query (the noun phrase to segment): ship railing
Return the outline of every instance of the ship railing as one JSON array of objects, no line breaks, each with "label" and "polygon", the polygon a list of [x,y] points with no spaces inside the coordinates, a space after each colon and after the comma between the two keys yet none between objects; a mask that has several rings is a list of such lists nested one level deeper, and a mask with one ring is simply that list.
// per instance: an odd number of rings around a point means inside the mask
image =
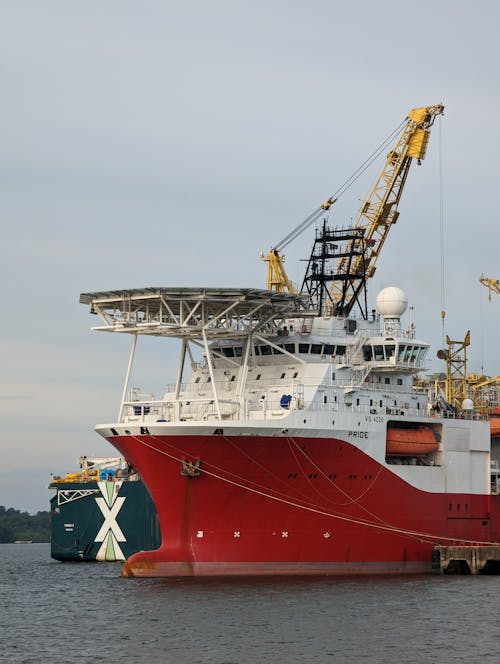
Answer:
[{"label": "ship railing", "polygon": [[397,407],[390,408],[377,402],[372,405],[342,403],[334,402],[332,390],[319,388],[316,398],[307,401],[296,391],[293,395],[282,390],[255,391],[240,402],[234,399],[219,400],[219,412],[213,399],[203,398],[189,400],[183,399],[174,401],[125,402],[124,421],[131,422],[172,422],[217,420],[220,414],[222,420],[262,420],[283,418],[297,410],[310,412],[349,412],[363,414],[372,414],[426,416],[425,412],[414,407],[407,403],[402,403]]},{"label": "ship railing", "polygon": [[396,405],[389,406],[385,403],[381,406],[379,402],[371,404],[367,404],[341,403],[336,402],[323,406],[320,410],[329,410],[340,413],[344,412],[365,415],[385,416],[389,417],[394,416],[404,416],[414,418],[425,418],[429,416],[426,409],[418,408],[409,402],[403,402]]},{"label": "ship railing", "polygon": [[[358,328],[354,334],[354,338],[359,335],[369,338],[385,336],[384,332],[383,327],[379,328]],[[411,328],[412,329],[402,329],[398,330],[397,335],[398,338],[413,339],[415,338],[415,330]]]},{"label": "ship railing", "polygon": [[[352,385],[350,380],[333,380],[319,384],[315,381],[285,381],[278,383],[274,380],[265,382],[261,381],[247,386],[245,393],[238,399],[234,388],[227,392],[225,388],[217,388],[219,410],[214,398],[213,390],[205,388],[199,391],[191,389],[179,393],[177,398],[175,392],[166,393],[162,400],[148,399],[139,399],[139,392],[134,392],[135,398],[124,403],[124,417],[126,421],[173,421],[194,420],[199,421],[216,418],[220,415],[222,419],[261,419],[285,416],[290,412],[296,410],[320,411],[343,410],[354,412],[398,414],[409,413],[412,396],[425,395],[426,391],[422,388],[414,389],[411,394],[402,385],[400,390],[394,385],[364,383],[364,391],[374,394],[373,405],[344,403],[338,399],[339,390],[346,389]],[[415,408],[411,410],[416,415],[422,415],[422,409]],[[377,397],[384,391],[383,399]],[[367,399],[366,392],[362,399]]]},{"label": "ship railing", "polygon": [[433,417],[443,419],[464,420],[487,421],[489,418],[487,414],[479,412],[473,411],[459,411],[455,412],[449,411],[442,411],[433,411],[430,416]]},{"label": "ship railing", "polygon": [[137,398],[124,402],[123,417],[125,421],[181,421],[194,420],[199,421],[218,418],[220,413],[221,419],[245,419],[255,417],[270,417],[283,416],[293,410],[308,407],[304,402],[304,386],[300,381],[292,380],[277,385],[275,380],[269,385],[262,384],[254,388],[247,389],[244,395],[238,399],[234,390],[229,394],[224,388],[217,390],[217,404],[212,389],[201,393],[194,390],[185,391],[176,398],[175,393],[167,393],[162,400],[147,399],[141,400]]},{"label": "ship railing", "polygon": [[365,371],[368,373],[369,371],[383,369],[389,369],[393,372],[401,369],[408,370],[408,369],[414,372],[426,371],[431,368],[431,361],[427,359],[419,361],[413,360],[399,360],[394,356],[387,359],[351,362],[349,356],[346,354],[344,361],[338,363],[344,368],[348,366],[352,367],[352,371],[361,373]]},{"label": "ship railing", "polygon": [[184,397],[176,401],[163,401],[125,402],[124,421],[148,422],[201,421],[218,420],[220,415],[222,420],[264,420],[284,418],[292,412],[298,410],[313,412],[345,412],[369,415],[402,416],[414,418],[443,418],[455,420],[488,420],[487,414],[475,412],[428,412],[426,408],[419,408],[402,393],[396,404],[389,405],[388,400],[377,400],[370,404],[362,404],[334,401],[334,393],[329,386],[323,386],[318,389],[314,399],[304,400],[304,391],[287,392],[282,389],[250,391],[240,402],[235,399],[219,399],[219,412],[213,398],[194,398],[190,400]]}]

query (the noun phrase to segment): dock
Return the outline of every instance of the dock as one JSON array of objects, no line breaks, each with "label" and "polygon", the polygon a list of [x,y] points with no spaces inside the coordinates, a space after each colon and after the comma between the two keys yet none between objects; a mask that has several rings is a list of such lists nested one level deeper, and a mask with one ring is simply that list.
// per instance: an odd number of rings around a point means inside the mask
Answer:
[{"label": "dock", "polygon": [[445,574],[462,574],[466,575],[489,574],[500,574],[500,546],[436,546],[433,551],[433,569],[436,573]]}]

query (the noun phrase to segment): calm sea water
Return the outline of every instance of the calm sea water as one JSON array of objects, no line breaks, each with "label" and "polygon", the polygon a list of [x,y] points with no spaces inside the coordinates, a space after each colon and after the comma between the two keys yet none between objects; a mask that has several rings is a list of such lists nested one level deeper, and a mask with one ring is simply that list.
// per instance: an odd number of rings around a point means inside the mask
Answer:
[{"label": "calm sea water", "polygon": [[80,563],[59,563],[49,558],[49,545],[0,545],[0,661],[13,664],[47,662],[52,664],[141,663],[193,664],[346,662],[397,663],[500,662],[500,624],[499,617],[500,577],[453,577],[447,576],[242,579],[198,579],[178,580],[121,578],[119,564]]}]

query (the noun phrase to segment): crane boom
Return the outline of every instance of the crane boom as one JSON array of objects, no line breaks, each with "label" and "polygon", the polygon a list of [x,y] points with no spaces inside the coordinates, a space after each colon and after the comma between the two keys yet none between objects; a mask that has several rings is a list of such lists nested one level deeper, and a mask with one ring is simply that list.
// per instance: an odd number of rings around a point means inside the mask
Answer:
[{"label": "crane boom", "polygon": [[492,292],[497,293],[495,294],[500,294],[500,281],[491,278],[485,277],[482,274],[479,281],[490,290],[488,296],[491,302],[491,296]]},{"label": "crane boom", "polygon": [[410,111],[405,125],[394,147],[388,154],[384,165],[371,191],[361,207],[353,228],[360,231],[350,242],[350,246],[339,260],[335,271],[336,277],[333,281],[330,293],[334,313],[338,315],[348,315],[365,287],[367,279],[373,276],[377,259],[391,227],[399,217],[398,206],[413,158],[419,162],[424,158],[430,134],[430,129],[436,117],[443,114],[444,106],[440,104],[432,106],[417,108]]},{"label": "crane boom", "polygon": [[[440,104],[411,110],[406,119],[384,142],[377,150],[335,193],[316,209],[265,255],[260,256],[268,265],[267,286],[269,290],[296,292],[285,270],[282,250],[312,224],[318,221],[321,217],[352,184],[395,135],[404,127],[392,149],[387,156],[386,162],[369,195],[363,204],[351,232],[343,230],[335,236],[324,227],[323,236],[342,243],[341,249],[334,256],[322,249],[321,260],[333,258],[337,261],[335,269],[329,273],[328,279],[333,282],[330,288],[314,286],[311,282],[321,278],[321,272],[316,271],[318,256],[311,256],[310,265],[315,268],[315,272],[306,276],[302,290],[307,289],[310,294],[322,292],[321,298],[329,300],[328,308],[338,315],[348,315],[356,302],[360,303],[360,294],[366,287],[366,280],[374,274],[376,261],[390,229],[399,216],[397,208],[412,160],[416,158],[420,162],[425,156],[431,128],[436,116],[443,114],[444,106]],[[319,303],[319,308],[323,310],[325,303]]]}]

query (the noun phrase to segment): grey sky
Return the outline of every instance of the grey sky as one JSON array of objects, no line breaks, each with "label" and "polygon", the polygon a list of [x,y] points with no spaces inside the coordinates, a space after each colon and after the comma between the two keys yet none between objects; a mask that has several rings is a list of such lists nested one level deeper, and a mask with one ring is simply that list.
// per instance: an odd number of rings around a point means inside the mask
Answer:
[{"label": "grey sky", "polygon": [[[0,183],[2,299],[0,412],[1,422],[0,504],[33,511],[47,508],[49,474],[73,470],[79,454],[110,454],[115,452],[93,432],[93,425],[116,417],[128,352],[128,339],[89,332],[94,321],[77,299],[81,291],[158,285],[265,286],[266,271],[258,255],[287,234],[343,182],[414,107],[442,102],[447,106],[441,128],[435,125],[427,160],[411,172],[400,208],[401,216],[385,245],[370,292],[372,300],[382,286],[398,285],[408,293],[419,336],[439,346],[441,338],[439,145],[441,141],[444,170],[444,195],[447,334],[460,340],[470,328],[472,337],[470,369],[500,374],[496,337],[500,324],[500,296],[488,303],[486,290],[477,281],[481,273],[500,279],[496,198],[500,168],[498,36],[500,5],[493,1],[391,2],[332,1],[171,2],[22,1],[0,3],[0,48],[1,122]],[[146,368],[135,380],[144,390],[158,390],[175,375],[175,343],[152,341],[140,350]],[[330,219],[341,224],[355,216],[381,163],[341,201]],[[289,273],[296,280],[299,259],[309,254],[313,229],[299,238],[287,251]]]}]

